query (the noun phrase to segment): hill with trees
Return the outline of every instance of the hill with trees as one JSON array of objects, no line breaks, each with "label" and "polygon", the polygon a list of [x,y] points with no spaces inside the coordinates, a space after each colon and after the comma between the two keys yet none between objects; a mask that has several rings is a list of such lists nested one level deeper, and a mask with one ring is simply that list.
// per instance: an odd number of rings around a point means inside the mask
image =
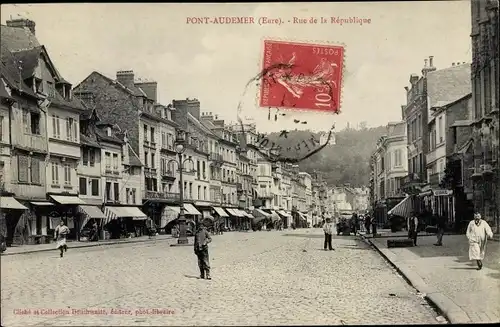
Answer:
[{"label": "hill with trees", "polygon": [[[358,187],[369,184],[370,172],[369,161],[371,155],[375,149],[378,139],[386,133],[386,126],[379,126],[381,127],[356,129],[348,128],[335,133],[336,144],[327,146],[317,153],[299,163],[300,169],[309,173],[318,172],[329,185],[340,185],[348,183],[354,187]],[[311,131],[289,131],[285,145],[282,138],[279,143],[285,147],[294,145],[305,139],[310,139]],[[267,136],[270,139],[278,138],[280,133],[272,133]]]}]

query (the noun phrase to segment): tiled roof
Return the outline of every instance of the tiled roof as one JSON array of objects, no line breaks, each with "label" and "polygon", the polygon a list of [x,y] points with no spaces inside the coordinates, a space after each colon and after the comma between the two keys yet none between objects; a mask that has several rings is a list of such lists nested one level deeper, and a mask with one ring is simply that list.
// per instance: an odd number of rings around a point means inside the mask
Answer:
[{"label": "tiled roof", "polygon": [[11,52],[16,59],[19,64],[22,68],[22,76],[24,80],[31,77],[35,74],[35,70],[38,66],[42,50],[42,47],[36,47],[31,49],[14,52]]},{"label": "tiled roof", "polygon": [[98,141],[105,141],[119,144],[123,144],[125,142],[113,135],[112,136],[108,136],[104,131],[96,129],[96,133]]},{"label": "tiled roof", "polygon": [[6,99],[10,99],[11,98],[5,87],[4,83],[0,81],[0,98]]},{"label": "tiled roof", "polygon": [[92,139],[92,138],[87,136],[83,134],[80,134],[80,143],[84,145],[92,146],[94,147],[101,148],[101,146],[97,141]]},{"label": "tiled roof", "polygon": [[129,143],[128,145],[129,160],[128,165],[131,166],[138,167],[142,167],[143,165],[138,157],[131,147]]},{"label": "tiled roof", "polygon": [[471,93],[471,66],[469,63],[460,65],[434,71],[427,74],[427,89],[429,100],[429,108],[435,107],[437,105],[448,104],[457,100]]},{"label": "tiled roof", "polygon": [[0,56],[1,60],[0,67],[0,71],[3,77],[9,85],[11,87],[21,91],[33,97],[37,97],[31,88],[28,87],[24,81],[20,82],[20,71],[16,59],[3,42],[0,45]]},{"label": "tiled roof", "polygon": [[4,25],[0,25],[0,36],[2,44],[12,51],[18,51],[22,50],[31,49],[35,47],[39,47],[40,45],[35,35],[34,36],[28,28],[11,27]]},{"label": "tiled roof", "polygon": [[87,110],[87,109],[83,102],[79,99],[73,96],[70,100],[65,99],[59,92],[54,92],[55,96],[50,99],[53,104],[61,106],[69,106],[69,107],[81,110]]}]

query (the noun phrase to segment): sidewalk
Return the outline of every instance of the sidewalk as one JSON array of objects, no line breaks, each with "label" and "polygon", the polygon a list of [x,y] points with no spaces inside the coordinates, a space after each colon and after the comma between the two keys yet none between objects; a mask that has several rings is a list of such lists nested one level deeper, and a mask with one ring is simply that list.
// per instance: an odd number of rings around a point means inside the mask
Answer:
[{"label": "sidewalk", "polygon": [[[80,242],[76,241],[68,241],[67,244],[69,249],[79,248],[83,248],[101,246],[106,246],[120,244],[139,243],[161,241],[175,239],[170,235],[159,235],[149,239],[149,236],[144,236],[132,238],[109,240],[94,242],[90,242],[84,241]],[[29,245],[16,245],[8,248],[5,252],[1,254],[2,256],[7,255],[13,255],[33,253],[37,252],[54,251],[56,248],[56,242],[47,244]]]},{"label": "sidewalk", "polygon": [[489,323],[500,322],[500,286],[500,243],[493,241],[488,243],[484,266],[481,271],[476,270],[475,263],[468,260],[468,245],[464,235],[445,235],[443,239],[443,246],[439,247],[433,245],[436,241],[436,237],[419,237],[417,247],[405,248],[387,248],[387,238],[369,238],[362,236],[364,240],[374,246],[386,259],[392,263],[418,291],[422,293],[441,310],[451,323]]}]

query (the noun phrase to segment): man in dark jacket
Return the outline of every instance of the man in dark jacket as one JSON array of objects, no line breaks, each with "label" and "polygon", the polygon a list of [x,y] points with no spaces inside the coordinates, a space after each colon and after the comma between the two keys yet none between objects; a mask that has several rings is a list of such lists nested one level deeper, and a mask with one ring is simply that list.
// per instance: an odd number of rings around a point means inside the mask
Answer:
[{"label": "man in dark jacket", "polygon": [[414,246],[417,246],[417,238],[418,234],[419,220],[415,213],[413,211],[410,217],[407,222],[408,236],[408,238],[413,240]]},{"label": "man in dark jacket", "polygon": [[200,224],[198,229],[195,235],[194,244],[194,252],[198,258],[198,264],[200,271],[200,279],[206,279],[211,280],[210,273],[210,268],[208,248],[208,244],[212,241],[211,237],[204,224]]}]

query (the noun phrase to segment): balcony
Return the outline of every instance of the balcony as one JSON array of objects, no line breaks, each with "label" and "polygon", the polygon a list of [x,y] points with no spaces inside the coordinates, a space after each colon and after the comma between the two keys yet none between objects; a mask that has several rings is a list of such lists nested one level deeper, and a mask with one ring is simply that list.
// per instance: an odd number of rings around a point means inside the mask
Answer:
[{"label": "balcony", "polygon": [[176,178],[176,176],[174,172],[169,170],[167,171],[163,171],[161,174],[161,176],[163,180],[174,181]]},{"label": "balcony", "polygon": [[432,187],[438,187],[444,175],[443,173],[434,173],[429,176],[429,183],[431,186]]},{"label": "balcony", "polygon": [[12,133],[12,145],[21,147],[29,150],[33,150],[45,153],[47,150],[47,145],[48,141],[44,136],[40,135],[31,134],[23,133]]},{"label": "balcony", "polygon": [[274,198],[274,194],[271,191],[267,190],[260,190],[258,191],[257,192],[257,198],[262,199],[272,199]]},{"label": "balcony", "polygon": [[175,149],[174,145],[168,144],[166,145],[162,145],[160,149],[160,151],[165,153],[172,154],[177,154],[176,150]]},{"label": "balcony", "polygon": [[161,192],[155,191],[146,191],[148,190],[144,191],[143,198],[149,200],[159,200],[176,201],[180,201],[180,193]]}]

